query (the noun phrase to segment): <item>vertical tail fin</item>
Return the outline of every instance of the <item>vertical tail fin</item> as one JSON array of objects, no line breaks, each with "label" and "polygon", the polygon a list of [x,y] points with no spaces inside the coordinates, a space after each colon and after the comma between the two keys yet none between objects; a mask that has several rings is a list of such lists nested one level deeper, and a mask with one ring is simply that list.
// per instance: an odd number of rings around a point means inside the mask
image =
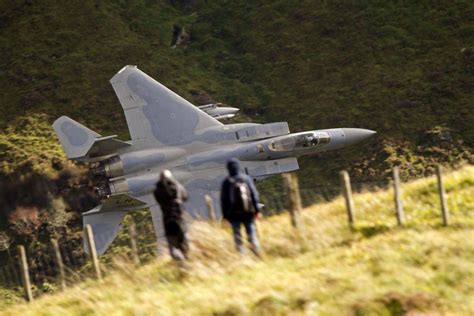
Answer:
[{"label": "vertical tail fin", "polygon": [[71,159],[79,159],[85,156],[93,144],[96,138],[101,137],[101,135],[95,132],[66,116],[62,116],[53,123],[53,127],[68,158]]}]

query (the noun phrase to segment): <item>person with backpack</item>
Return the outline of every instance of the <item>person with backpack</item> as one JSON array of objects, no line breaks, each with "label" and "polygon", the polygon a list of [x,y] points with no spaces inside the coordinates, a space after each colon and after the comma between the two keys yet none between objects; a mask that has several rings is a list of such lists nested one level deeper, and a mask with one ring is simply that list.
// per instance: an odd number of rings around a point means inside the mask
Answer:
[{"label": "person with backpack", "polygon": [[255,221],[260,215],[258,204],[259,200],[258,193],[252,179],[247,175],[241,173],[239,160],[233,158],[228,161],[227,168],[229,172],[229,176],[225,179],[222,185],[221,196],[221,206],[224,219],[228,221],[232,226],[233,234],[236,250],[243,255],[243,243],[241,233],[241,226],[243,225],[246,231],[251,250],[255,255],[260,256],[260,247],[257,235]]},{"label": "person with backpack", "polygon": [[162,210],[165,233],[171,257],[175,260],[180,261],[187,259],[189,247],[186,235],[186,229],[183,216],[184,212],[183,204],[187,199],[187,193],[185,189],[173,176],[169,170],[164,170],[160,173],[160,177],[155,190],[154,195]]}]

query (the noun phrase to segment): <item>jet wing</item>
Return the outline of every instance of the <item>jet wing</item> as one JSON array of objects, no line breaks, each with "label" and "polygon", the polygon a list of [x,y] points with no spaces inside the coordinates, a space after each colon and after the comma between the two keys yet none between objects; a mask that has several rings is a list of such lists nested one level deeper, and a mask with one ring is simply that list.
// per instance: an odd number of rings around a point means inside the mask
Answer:
[{"label": "jet wing", "polygon": [[135,66],[124,66],[110,81],[123,108],[133,143],[138,146],[147,147],[151,145],[156,146],[163,146],[184,145],[193,142],[197,132],[206,128],[223,125],[221,123],[193,105],[140,70]]},{"label": "jet wing", "polygon": [[[221,218],[222,214],[220,206],[220,191],[223,182],[228,173],[224,165],[217,167],[193,171],[191,179],[185,185],[189,198],[186,204],[186,209],[194,218],[209,218],[208,212],[204,197],[206,194],[210,195],[213,199],[217,218]],[[276,160],[262,161],[241,161],[241,168],[243,172],[254,179],[259,180],[275,174],[298,170],[299,166],[296,158],[285,158]]]}]

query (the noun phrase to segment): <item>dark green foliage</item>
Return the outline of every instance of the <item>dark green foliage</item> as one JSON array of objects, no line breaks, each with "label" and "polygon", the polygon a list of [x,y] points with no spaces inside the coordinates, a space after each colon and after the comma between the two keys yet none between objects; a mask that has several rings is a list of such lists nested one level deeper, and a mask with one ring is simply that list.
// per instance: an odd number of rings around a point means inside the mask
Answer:
[{"label": "dark green foliage", "polygon": [[[415,146],[424,146],[423,135],[439,125],[449,129],[455,148],[471,151],[474,137],[472,113],[468,108],[472,101],[472,47],[467,46],[473,42],[472,26],[474,9],[470,0],[451,3],[412,2],[400,3],[365,1],[356,3],[299,1],[244,1],[201,1],[193,12],[184,12],[165,1],[98,1],[61,3],[56,1],[4,2],[0,15],[1,85],[4,91],[0,100],[3,112],[0,123],[4,127],[12,118],[32,113],[48,113],[48,123],[64,113],[105,134],[118,133],[125,139],[128,133],[120,107],[108,82],[109,78],[125,64],[137,64],[145,71],[193,102],[193,91],[205,91],[214,99],[242,108],[241,121],[249,119],[263,122],[288,120],[293,131],[341,126],[349,126],[371,128],[378,131],[379,137],[356,148],[329,155],[330,159],[307,159],[301,164],[310,166],[311,176],[319,182],[329,179],[335,171],[358,163],[364,166],[354,173],[372,177],[384,174],[383,170],[392,166],[383,159],[390,147],[414,157],[437,156],[429,151],[417,151]],[[170,48],[174,24],[191,32],[191,42],[187,48]],[[454,164],[448,152],[432,160]],[[362,159],[374,161],[367,172],[368,166]]]}]

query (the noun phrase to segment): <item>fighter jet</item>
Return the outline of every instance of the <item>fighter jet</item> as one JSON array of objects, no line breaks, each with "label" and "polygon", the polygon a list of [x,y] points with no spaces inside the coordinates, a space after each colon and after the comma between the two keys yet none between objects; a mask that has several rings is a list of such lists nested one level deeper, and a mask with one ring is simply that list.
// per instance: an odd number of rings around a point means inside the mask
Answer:
[{"label": "fighter jet", "polygon": [[[224,124],[219,121],[234,116],[238,109],[212,104],[198,107],[187,101],[134,66],[124,66],[110,81],[123,109],[131,137],[129,141],[119,140],[116,135],[103,136],[66,116],[60,117],[53,123],[53,127],[68,158],[72,160],[91,163],[93,173],[103,179],[103,184],[97,190],[103,202],[83,215],[83,225],[90,224],[94,232],[95,244],[99,255],[103,254],[114,239],[127,212],[146,208],[150,210],[157,239],[164,240],[161,210],[154,197],[153,192],[161,170],[169,169],[186,188],[189,194],[186,210],[195,218],[208,218],[205,197],[206,193],[213,198],[218,218],[222,215],[218,201],[221,184],[227,174],[226,163],[233,156],[241,161],[243,172],[257,181],[281,173],[294,171],[299,168],[297,157],[336,149],[360,142],[376,132],[367,129],[345,128],[328,129],[291,133],[286,122],[263,124],[250,123]],[[85,252],[90,251],[85,242]]]}]

